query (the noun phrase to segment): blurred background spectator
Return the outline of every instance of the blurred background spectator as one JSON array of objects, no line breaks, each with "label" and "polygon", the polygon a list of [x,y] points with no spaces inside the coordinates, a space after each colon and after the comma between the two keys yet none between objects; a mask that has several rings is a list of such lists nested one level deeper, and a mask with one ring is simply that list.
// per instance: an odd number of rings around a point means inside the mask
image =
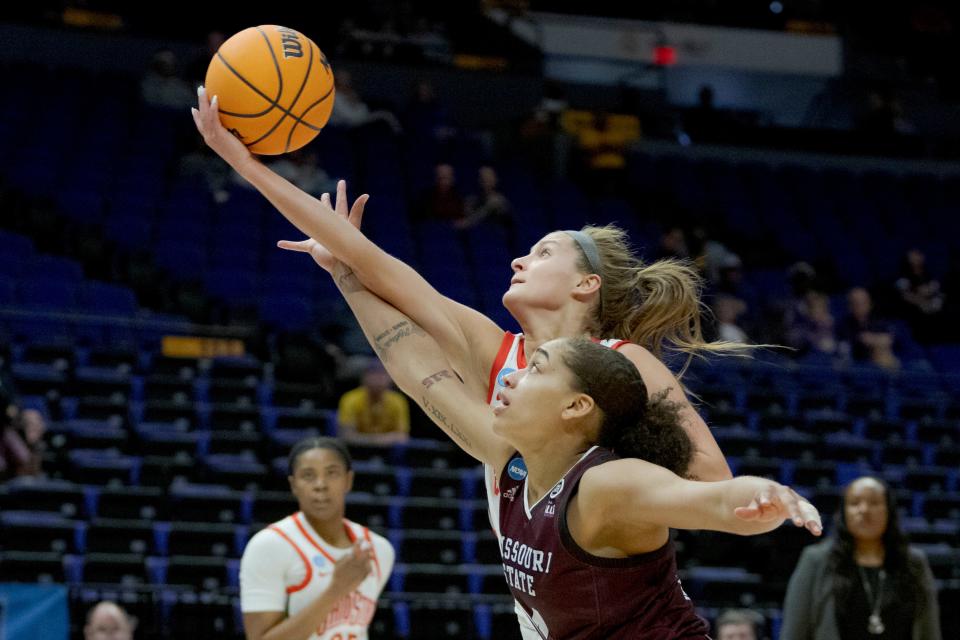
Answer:
[{"label": "blurred background spectator", "polygon": [[888,485],[875,477],[860,477],[845,487],[831,538],[805,548],[787,589],[780,640],[825,640],[880,637],[919,640],[941,640],[937,594],[930,568],[923,553],[910,545],[901,527],[895,500]]},{"label": "blurred background spectator", "polygon": [[401,126],[396,116],[392,113],[383,109],[371,110],[354,86],[352,76],[349,71],[338,71],[335,75],[336,95],[334,104],[329,121],[329,125],[351,129],[357,129],[382,123],[388,130],[398,135],[401,131]]},{"label": "blurred background spectator", "polygon": [[457,223],[458,228],[466,229],[485,222],[499,225],[512,234],[514,230],[514,219],[510,203],[498,187],[498,177],[496,172],[491,166],[483,166],[478,170],[477,191],[466,198],[465,205],[466,217]]},{"label": "blurred background spectator", "polygon": [[136,622],[124,609],[114,602],[110,601],[101,601],[91,608],[87,616],[87,622],[84,628],[84,640],[133,640]]},{"label": "blurred background spectator", "polygon": [[161,49],[154,55],[149,69],[141,82],[141,95],[144,102],[149,106],[168,109],[187,109],[196,104],[196,93],[190,86],[179,74],[178,63],[176,55],[171,49]]},{"label": "blurred background spectator", "polygon": [[462,224],[466,214],[464,199],[456,183],[456,175],[453,166],[446,163],[442,163],[435,166],[433,184],[422,192],[412,208],[413,214],[422,219],[430,219]]},{"label": "blurred background spectator", "polygon": [[895,333],[889,323],[875,316],[871,294],[864,288],[856,286],[847,293],[848,315],[840,330],[840,335],[851,358],[856,362],[871,363],[883,369],[896,370],[901,364],[894,352]]},{"label": "blurred background spectator", "polygon": [[899,309],[902,316],[908,323],[913,332],[914,337],[920,342],[926,344],[938,342],[942,339],[943,325],[944,295],[939,281],[928,272],[924,253],[918,249],[911,249],[905,255],[900,277],[895,282],[895,289],[899,297]]},{"label": "blurred background spectator", "polygon": [[765,626],[765,621],[763,615],[750,609],[729,609],[721,612],[716,621],[715,628],[716,640],[764,640],[763,630]]},{"label": "blurred background spectator", "polygon": [[339,436],[350,443],[383,446],[403,443],[409,438],[410,426],[409,404],[405,396],[391,388],[393,382],[379,361],[372,361],[364,373],[361,386],[346,393],[340,399],[337,417],[339,428]]},{"label": "blurred background spectator", "polygon": [[743,300],[729,295],[719,295],[715,300],[713,309],[718,327],[718,340],[745,343],[751,342],[746,333],[738,324],[738,319],[747,312],[747,305]]}]

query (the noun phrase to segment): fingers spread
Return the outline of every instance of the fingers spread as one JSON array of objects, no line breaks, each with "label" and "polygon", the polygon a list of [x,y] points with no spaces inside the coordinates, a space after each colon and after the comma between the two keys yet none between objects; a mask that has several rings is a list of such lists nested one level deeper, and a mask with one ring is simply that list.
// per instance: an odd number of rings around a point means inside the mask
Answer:
[{"label": "fingers spread", "polygon": [[337,184],[337,193],[335,209],[337,213],[345,217],[347,216],[347,200],[346,184],[345,180],[339,180]]},{"label": "fingers spread", "polygon": [[350,222],[357,228],[360,228],[364,211],[365,205],[369,198],[369,194],[363,194],[355,201],[350,213],[349,218]]}]

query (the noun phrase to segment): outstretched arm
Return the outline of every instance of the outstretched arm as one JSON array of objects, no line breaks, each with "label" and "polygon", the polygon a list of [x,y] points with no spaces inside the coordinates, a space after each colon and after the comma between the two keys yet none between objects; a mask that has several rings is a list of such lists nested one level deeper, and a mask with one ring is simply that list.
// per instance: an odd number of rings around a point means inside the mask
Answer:
[{"label": "outstretched arm", "polygon": [[337,285],[358,321],[366,337],[398,387],[417,402],[431,420],[447,433],[456,444],[479,461],[493,465],[501,465],[512,451],[510,445],[493,433],[491,426],[493,415],[489,406],[468,390],[451,366],[437,341],[408,317],[364,288],[350,268],[342,264],[335,264],[332,272]]},{"label": "outstretched arm", "polygon": [[[408,317],[366,289],[348,266],[338,262],[324,246],[311,239],[303,242],[302,250],[310,254],[317,264],[330,274],[356,317],[366,337],[398,387],[417,401],[432,421],[442,429],[466,452],[480,461],[496,465],[502,464],[513,449],[492,432],[492,410],[469,391],[450,365],[437,342]],[[345,193],[338,196],[334,214],[358,230],[362,220],[366,197],[360,196],[348,213]],[[321,201],[329,207],[329,194],[324,194]]]},{"label": "outstretched arm", "polygon": [[572,511],[569,519],[572,533],[576,528],[585,539],[629,553],[637,553],[638,532],[654,533],[665,528],[714,530],[742,535],[753,535],[771,531],[789,519],[797,526],[804,527],[815,535],[820,535],[822,528],[819,514],[813,506],[790,488],[768,479],[744,476],[725,481],[703,482],[686,480],[659,466],[638,459],[623,459],[604,464],[588,471],[583,477],[577,501],[577,509]]},{"label": "outstretched arm", "polygon": [[[383,251],[345,220],[333,214],[330,208],[277,174],[256,159],[242,143],[225,129],[219,119],[216,96],[209,101],[201,86],[199,90],[198,109],[193,110],[194,120],[206,143],[262,194],[293,224],[304,233],[322,244],[339,260],[350,266],[358,280],[367,288],[401,311],[433,336],[479,398],[486,392],[486,380],[503,333],[493,322],[478,312],[444,297],[412,268]],[[342,182],[337,192],[346,191]]]}]

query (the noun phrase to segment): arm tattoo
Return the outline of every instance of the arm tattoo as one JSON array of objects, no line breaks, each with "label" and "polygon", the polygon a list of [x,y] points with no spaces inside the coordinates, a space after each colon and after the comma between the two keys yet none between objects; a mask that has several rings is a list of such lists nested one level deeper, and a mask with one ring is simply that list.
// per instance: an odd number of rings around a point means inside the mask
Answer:
[{"label": "arm tattoo", "polygon": [[390,348],[411,335],[423,336],[428,335],[418,325],[408,320],[402,320],[386,330],[378,334],[374,337],[373,346],[379,357],[384,361]]},{"label": "arm tattoo", "polygon": [[458,439],[467,447],[472,447],[471,442],[467,435],[454,424],[448,420],[444,413],[424,396],[423,395],[421,403],[424,410],[434,422],[452,436]]},{"label": "arm tattoo", "polygon": [[456,372],[452,372],[448,369],[444,369],[428,376],[422,380],[422,384],[425,388],[429,388],[434,384],[439,382],[443,379],[453,379],[454,375],[462,384],[462,379]]}]

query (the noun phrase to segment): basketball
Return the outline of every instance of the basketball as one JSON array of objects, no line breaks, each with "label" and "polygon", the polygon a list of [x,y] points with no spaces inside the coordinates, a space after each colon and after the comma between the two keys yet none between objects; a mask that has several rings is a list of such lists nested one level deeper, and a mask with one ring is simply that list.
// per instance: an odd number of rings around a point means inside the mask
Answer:
[{"label": "basketball", "polygon": [[243,30],[224,41],[209,64],[205,80],[207,96],[218,96],[220,119],[225,128],[235,135],[255,154],[276,155],[297,150],[311,141],[328,121],[334,101],[334,78],[329,62],[313,41],[295,30],[275,25],[263,25]]}]

